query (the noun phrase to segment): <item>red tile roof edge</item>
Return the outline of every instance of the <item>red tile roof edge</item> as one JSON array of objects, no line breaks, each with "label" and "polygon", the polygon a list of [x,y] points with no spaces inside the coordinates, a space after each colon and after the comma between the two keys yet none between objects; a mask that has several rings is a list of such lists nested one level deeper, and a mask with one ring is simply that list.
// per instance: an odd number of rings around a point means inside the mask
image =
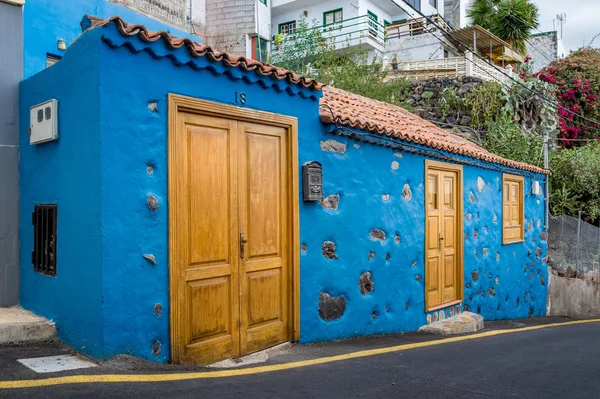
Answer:
[{"label": "red tile roof edge", "polygon": [[548,170],[524,163],[507,159],[494,154],[459,136],[443,129],[426,120],[415,115],[398,106],[375,100],[329,86],[324,86],[321,101],[320,118],[323,123],[331,124],[335,123],[372,132],[440,150],[516,169],[542,174],[550,174]]},{"label": "red tile roof edge", "polygon": [[137,24],[128,24],[121,17],[116,16],[106,19],[102,19],[94,16],[86,15],[92,24],[89,29],[92,29],[114,23],[119,32],[125,36],[133,36],[138,35],[141,40],[148,42],[154,42],[162,39],[167,45],[173,49],[185,47],[189,50],[191,55],[199,57],[204,56],[208,57],[212,62],[221,62],[230,67],[240,67],[247,71],[255,71],[263,76],[270,76],[278,80],[286,80],[291,83],[315,90],[321,90],[325,85],[313,79],[304,77],[280,67],[242,56],[237,56],[224,52],[219,51],[207,45],[196,42],[188,38],[177,38],[165,31],[154,32],[146,29],[143,25]]}]

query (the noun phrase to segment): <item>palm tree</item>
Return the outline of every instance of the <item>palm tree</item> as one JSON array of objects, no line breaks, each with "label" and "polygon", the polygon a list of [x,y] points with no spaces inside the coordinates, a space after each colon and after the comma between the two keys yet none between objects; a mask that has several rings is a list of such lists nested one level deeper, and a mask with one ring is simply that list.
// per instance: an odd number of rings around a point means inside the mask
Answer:
[{"label": "palm tree", "polygon": [[507,42],[516,50],[523,54],[527,53],[525,42],[530,36],[531,31],[539,26],[539,12],[538,7],[529,0],[475,0],[469,10],[469,16],[474,24],[481,26]]}]

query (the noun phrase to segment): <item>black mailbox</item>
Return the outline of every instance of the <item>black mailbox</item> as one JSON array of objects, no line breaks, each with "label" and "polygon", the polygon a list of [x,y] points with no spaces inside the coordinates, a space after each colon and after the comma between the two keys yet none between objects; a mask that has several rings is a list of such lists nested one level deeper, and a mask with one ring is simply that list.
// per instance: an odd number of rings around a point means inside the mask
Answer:
[{"label": "black mailbox", "polygon": [[318,162],[314,161],[305,163],[302,168],[303,170],[303,197],[304,201],[320,201],[323,199],[322,180],[322,165]]}]

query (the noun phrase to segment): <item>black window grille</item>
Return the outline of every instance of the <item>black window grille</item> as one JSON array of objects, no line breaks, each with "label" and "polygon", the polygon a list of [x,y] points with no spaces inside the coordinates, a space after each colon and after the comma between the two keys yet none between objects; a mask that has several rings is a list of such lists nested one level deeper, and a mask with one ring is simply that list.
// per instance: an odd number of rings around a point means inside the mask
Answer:
[{"label": "black window grille", "polygon": [[56,204],[46,204],[44,205],[35,205],[32,217],[32,223],[34,227],[34,249],[32,253],[32,261],[35,271],[44,274],[52,276],[56,276],[57,220],[57,208]]}]

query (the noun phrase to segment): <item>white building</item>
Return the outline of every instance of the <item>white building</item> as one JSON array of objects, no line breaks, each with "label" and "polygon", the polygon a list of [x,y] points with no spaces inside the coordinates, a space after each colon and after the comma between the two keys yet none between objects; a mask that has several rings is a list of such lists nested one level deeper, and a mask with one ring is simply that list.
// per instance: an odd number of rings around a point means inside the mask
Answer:
[{"label": "white building", "polygon": [[532,59],[534,72],[537,72],[547,66],[554,61],[566,57],[568,54],[559,35],[556,31],[552,31],[548,32],[542,33],[532,35],[526,44],[528,54]]}]

